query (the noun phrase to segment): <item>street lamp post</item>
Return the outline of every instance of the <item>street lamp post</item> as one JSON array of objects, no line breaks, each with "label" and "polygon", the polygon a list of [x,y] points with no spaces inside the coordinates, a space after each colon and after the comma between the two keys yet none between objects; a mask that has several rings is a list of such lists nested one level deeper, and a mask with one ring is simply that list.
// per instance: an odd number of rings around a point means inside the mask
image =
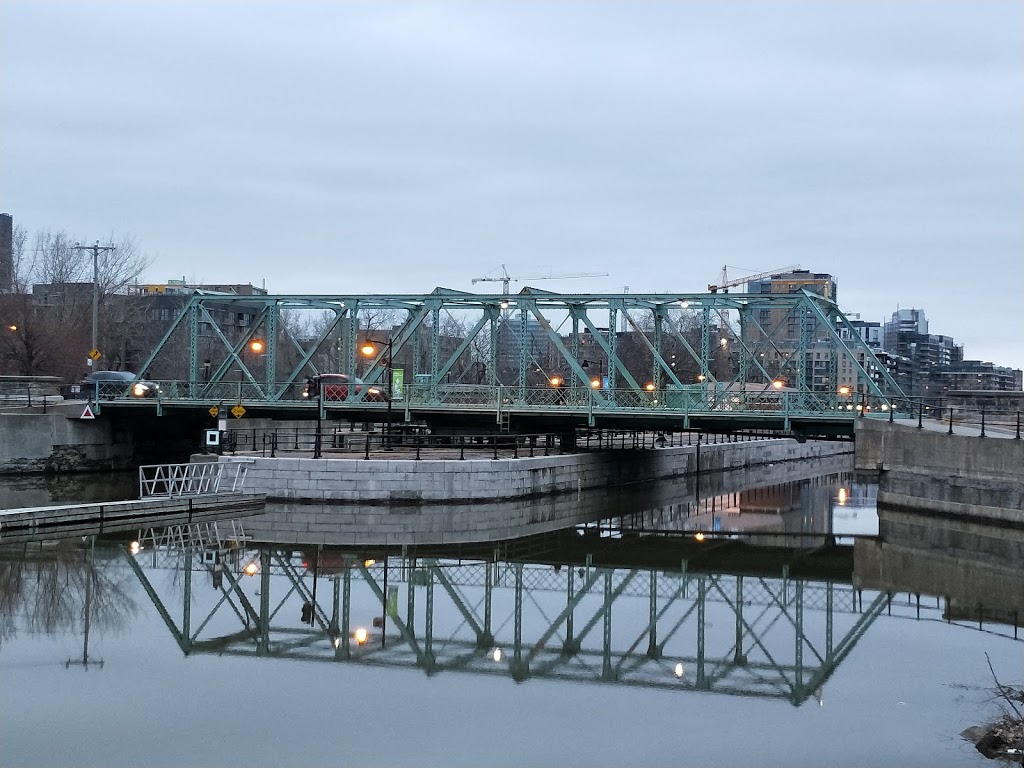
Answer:
[{"label": "street lamp post", "polygon": [[[392,402],[394,394],[393,391],[393,337],[389,334],[385,343],[387,348],[387,356],[386,361],[388,381],[388,390],[386,395],[387,411],[386,443],[384,449],[386,451],[392,451]],[[368,339],[362,349],[363,353],[368,356],[372,355],[377,351],[373,343],[379,343]]]},{"label": "street lamp post", "polygon": [[[92,251],[93,257],[93,278],[92,327],[92,335],[90,353],[98,349],[98,314],[99,294],[98,271],[98,259],[100,251],[114,251],[116,247],[112,245],[100,246],[98,240],[91,246],[83,246],[76,243],[71,250],[79,251],[84,250],[88,250]],[[95,364],[91,355],[87,358],[87,365],[91,367]]]}]

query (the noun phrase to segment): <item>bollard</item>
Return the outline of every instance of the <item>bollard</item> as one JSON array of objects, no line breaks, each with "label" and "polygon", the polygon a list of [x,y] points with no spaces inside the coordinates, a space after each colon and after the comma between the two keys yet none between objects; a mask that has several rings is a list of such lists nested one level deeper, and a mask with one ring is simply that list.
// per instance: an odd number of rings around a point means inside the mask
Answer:
[{"label": "bollard", "polygon": [[981,431],[979,437],[984,438],[986,437],[985,428],[985,410],[986,409],[982,408],[981,413]]}]

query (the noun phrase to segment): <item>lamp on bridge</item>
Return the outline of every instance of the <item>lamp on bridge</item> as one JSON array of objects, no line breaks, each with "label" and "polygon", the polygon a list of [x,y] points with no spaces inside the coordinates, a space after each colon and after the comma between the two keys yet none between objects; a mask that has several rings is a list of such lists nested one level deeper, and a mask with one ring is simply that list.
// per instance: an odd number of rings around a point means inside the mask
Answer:
[{"label": "lamp on bridge", "polygon": [[[387,348],[386,364],[388,381],[388,390],[385,397],[387,405],[387,419],[385,451],[392,451],[392,414],[393,386],[393,337],[389,334],[385,343]],[[361,349],[362,354],[367,357],[374,357],[377,353],[376,344],[381,343],[366,339]]]},{"label": "lamp on bridge", "polygon": [[[603,382],[604,364],[602,359],[596,363],[599,367],[598,376],[590,378],[589,386],[594,389],[599,389],[603,388]],[[581,364],[582,369],[589,371],[592,361],[584,359]]]}]

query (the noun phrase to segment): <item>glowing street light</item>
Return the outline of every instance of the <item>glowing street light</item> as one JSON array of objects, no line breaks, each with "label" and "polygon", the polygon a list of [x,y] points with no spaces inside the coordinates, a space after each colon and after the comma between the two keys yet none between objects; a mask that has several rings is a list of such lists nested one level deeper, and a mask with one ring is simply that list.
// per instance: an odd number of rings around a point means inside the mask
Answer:
[{"label": "glowing street light", "polygon": [[562,383],[561,377],[557,375],[552,375],[549,380],[550,387],[559,387]]},{"label": "glowing street light", "polygon": [[703,542],[705,539],[705,534],[702,532],[697,532],[694,537],[697,542]]},{"label": "glowing street light", "polygon": [[258,567],[255,561],[251,561],[244,568],[244,573],[247,575],[252,576],[256,575],[258,571]]},{"label": "glowing street light", "polygon": [[254,339],[250,341],[249,346],[250,351],[256,354],[262,353],[265,349],[265,343],[260,339]]},{"label": "glowing street light", "polygon": [[838,388],[838,395],[846,396],[850,395],[852,389],[848,386],[844,385]]},{"label": "glowing street light", "polygon": [[777,379],[772,381],[772,387],[777,390],[780,390],[784,385],[784,381]]},{"label": "glowing street light", "polygon": [[655,390],[655,385],[653,382],[649,382],[645,384],[645,390],[649,392],[654,392]]},{"label": "glowing street light", "polygon": [[[386,341],[387,353],[387,381],[388,389],[386,402],[387,404],[387,441],[385,451],[392,451],[392,401],[394,396],[393,357],[393,337],[389,334]],[[370,340],[366,340],[361,348],[362,354],[367,357],[372,357],[378,352],[375,343]],[[369,390],[372,394],[373,389]]]},{"label": "glowing street light", "polygon": [[367,642],[369,634],[365,628],[359,627],[361,628],[357,628],[353,634],[353,638],[358,645],[363,645]]}]

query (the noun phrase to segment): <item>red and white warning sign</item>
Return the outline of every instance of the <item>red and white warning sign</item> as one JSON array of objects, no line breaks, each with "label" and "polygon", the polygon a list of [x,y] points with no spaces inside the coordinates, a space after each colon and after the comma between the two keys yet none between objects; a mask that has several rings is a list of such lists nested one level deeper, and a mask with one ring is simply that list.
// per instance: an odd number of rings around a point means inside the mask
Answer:
[{"label": "red and white warning sign", "polygon": [[87,404],[82,414],[79,418],[85,420],[91,420],[96,418],[90,406]]}]

